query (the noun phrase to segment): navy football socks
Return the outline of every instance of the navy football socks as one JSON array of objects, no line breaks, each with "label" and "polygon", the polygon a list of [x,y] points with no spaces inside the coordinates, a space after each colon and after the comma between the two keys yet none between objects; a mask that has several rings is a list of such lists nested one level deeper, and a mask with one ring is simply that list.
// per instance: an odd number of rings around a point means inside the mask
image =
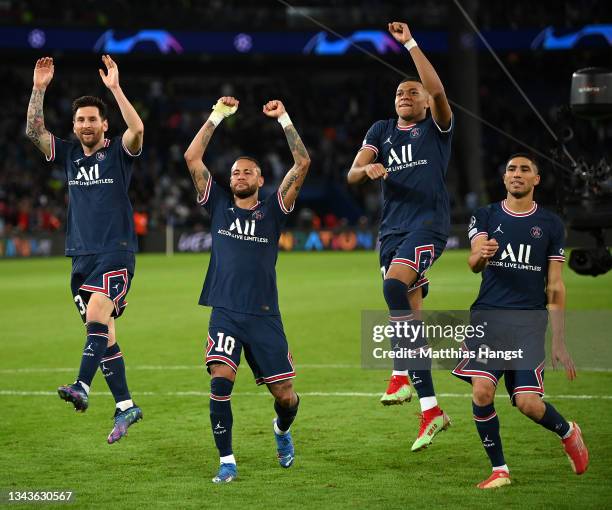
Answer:
[{"label": "navy football socks", "polygon": [[482,406],[473,403],[473,412],[475,424],[483,445],[493,467],[498,467],[505,466],[505,462],[500,434],[500,426],[498,417],[493,404]]},{"label": "navy football socks", "polygon": [[125,365],[122,353],[118,344],[117,343],[107,348],[101,361],[99,366],[116,403],[131,400],[130,393],[128,389],[125,371]]},{"label": "navy football socks", "polygon": [[274,403],[274,408],[277,415],[277,425],[278,429],[284,432],[288,431],[293,422],[294,421],[298,411],[299,402],[300,402],[299,396],[295,395],[297,396],[297,403],[292,407],[282,407],[276,400]]},{"label": "navy football socks", "polygon": [[[407,295],[408,291],[407,285],[398,279],[390,278],[383,281],[383,292],[389,311],[389,318],[391,325],[411,319],[411,310]],[[402,352],[404,348],[408,347],[406,338],[402,337],[390,338],[392,350],[397,353]],[[404,371],[408,370],[407,361],[405,357],[393,357],[393,371]]]},{"label": "navy football socks", "polygon": [[219,451],[220,457],[224,457],[232,455],[232,433],[233,417],[231,409],[231,394],[234,383],[228,379],[221,377],[213,377],[211,381],[210,406],[210,417],[212,430],[215,443]]},{"label": "navy football socks", "polygon": [[563,417],[551,404],[544,402],[546,409],[544,415],[538,423],[547,429],[557,434],[563,438],[569,432],[570,426],[568,422]]},{"label": "navy football socks", "polygon": [[82,356],[81,364],[79,370],[78,381],[85,383],[88,386],[90,386],[99,364],[104,355],[107,347],[108,337],[108,326],[104,324],[96,322],[89,322],[86,324],[87,332],[87,337]]}]

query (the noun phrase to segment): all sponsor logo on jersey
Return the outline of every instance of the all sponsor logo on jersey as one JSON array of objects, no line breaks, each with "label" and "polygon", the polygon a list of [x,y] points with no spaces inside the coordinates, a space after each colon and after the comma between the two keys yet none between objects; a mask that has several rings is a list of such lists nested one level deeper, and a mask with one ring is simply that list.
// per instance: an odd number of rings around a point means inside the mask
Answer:
[{"label": "all sponsor logo on jersey", "polygon": [[253,236],[255,233],[255,221],[244,220],[244,227],[243,227],[239,218],[238,218],[230,225],[229,230],[232,231],[236,230],[238,234],[244,234]]},{"label": "all sponsor logo on jersey", "polygon": [[235,239],[263,243],[269,243],[268,238],[264,237],[259,237],[255,235],[255,229],[256,223],[255,219],[251,220],[241,220],[240,218],[236,218],[230,225],[228,230],[222,229],[218,229],[218,234],[224,235]]},{"label": "all sponsor logo on jersey", "polygon": [[508,258],[513,262],[519,262],[528,264],[529,262],[531,251],[531,245],[519,244],[518,255],[516,257],[512,247],[510,243],[508,243],[501,256],[502,261]]},{"label": "all sponsor logo on jersey", "polygon": [[99,165],[96,163],[95,165],[87,167],[83,166],[78,167],[75,179],[69,180],[67,184],[72,185],[87,186],[101,184],[111,184],[115,181],[112,179],[100,179],[100,172]]},{"label": "all sponsor logo on jersey", "polygon": [[538,226],[533,226],[530,232],[532,237],[538,239],[542,237],[542,229]]},{"label": "all sponsor logo on jersey", "polygon": [[390,150],[388,156],[388,165],[387,163],[388,172],[393,172],[407,168],[410,168],[419,165],[427,164],[427,160],[413,160],[412,144],[406,144],[408,145],[403,145],[399,148],[393,147]]},{"label": "all sponsor logo on jersey", "polygon": [[539,266],[531,265],[530,261],[532,245],[520,243],[518,247],[514,247],[508,242],[501,255],[499,260],[490,260],[488,265],[505,268],[526,270],[533,271],[541,271],[543,267]]}]

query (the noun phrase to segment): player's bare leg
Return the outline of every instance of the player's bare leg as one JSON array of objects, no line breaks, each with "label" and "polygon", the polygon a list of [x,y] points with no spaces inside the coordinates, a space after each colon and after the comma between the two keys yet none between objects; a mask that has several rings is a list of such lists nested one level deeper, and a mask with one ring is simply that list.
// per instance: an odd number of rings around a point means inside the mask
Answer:
[{"label": "player's bare leg", "polygon": [[293,388],[292,379],[266,385],[275,399],[274,408],[277,416],[273,421],[273,426],[275,438],[277,446],[277,455],[280,466],[284,468],[289,468],[293,464],[295,457],[294,447],[290,429],[290,427],[297,415],[299,403],[299,397]]},{"label": "player's bare leg", "polygon": [[73,404],[76,411],[84,412],[88,407],[88,395],[92,381],[106,350],[109,337],[108,323],[114,308],[113,302],[102,293],[93,293],[90,297],[87,307],[86,316],[87,337],[82,356],[78,377],[74,384],[61,386],[57,389],[59,396],[64,400]]},{"label": "player's bare leg", "polygon": [[494,407],[494,400],[496,389],[496,385],[491,379],[483,377],[472,377],[473,413],[475,424],[485,451],[489,457],[492,467],[492,474],[476,486],[481,489],[488,489],[497,488],[511,483],[508,467],[505,462],[500,434],[499,420]]},{"label": "player's bare leg", "polygon": [[544,427],[559,435],[565,451],[574,472],[579,475],[584,473],[587,470],[589,462],[589,453],[583,439],[580,427],[574,422],[567,422],[552,405],[542,399],[539,394],[531,393],[520,393],[515,396],[515,402],[517,407],[523,414]]},{"label": "player's bare leg", "polygon": [[220,456],[220,465],[217,475],[212,479],[212,483],[229,483],[237,477],[237,469],[232,447],[232,435],[233,417],[231,407],[231,394],[236,374],[230,366],[223,363],[213,363],[209,365],[211,377],[210,410],[210,417],[213,436]]}]

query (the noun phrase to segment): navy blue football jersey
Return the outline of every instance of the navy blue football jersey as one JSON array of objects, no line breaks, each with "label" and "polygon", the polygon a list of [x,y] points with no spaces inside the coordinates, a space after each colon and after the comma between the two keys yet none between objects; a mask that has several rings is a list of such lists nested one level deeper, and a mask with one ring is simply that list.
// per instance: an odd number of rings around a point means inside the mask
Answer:
[{"label": "navy blue football jersey", "polygon": [[545,293],[549,262],[554,261],[564,262],[565,228],[560,218],[553,213],[542,208],[534,202],[531,210],[521,213],[513,212],[506,206],[506,200],[477,209],[470,220],[468,236],[471,242],[481,236],[497,240],[499,247],[497,252],[489,261],[482,273],[482,280],[478,296],[471,309],[546,309],[547,298]]},{"label": "navy blue football jersey", "polygon": [[65,252],[67,256],[85,255],[118,251],[137,251],[137,243],[134,227],[132,206],[128,194],[128,190],[132,173],[133,159],[141,153],[131,155],[123,144],[121,136],[104,140],[104,147],[89,156],[85,156],[80,143],[66,141],[51,135],[51,155],[46,159],[62,166],[66,174],[69,198],[67,220],[67,232]]},{"label": "navy blue football jersey", "polygon": [[447,130],[440,129],[431,117],[427,116],[424,120],[406,127],[400,127],[395,119],[377,121],[368,131],[362,145],[362,149],[368,148],[376,153],[376,161],[382,164],[387,170],[387,178],[380,180],[382,186],[383,202],[380,236],[426,229],[448,236],[450,225],[449,199],[445,181],[451,150],[451,142],[454,119]]},{"label": "navy blue football jersey", "polygon": [[279,192],[262,202],[258,202],[253,209],[243,209],[236,206],[231,195],[210,178],[205,193],[198,201],[211,216],[212,252],[199,303],[205,306],[220,307],[239,312],[260,315],[280,315],[278,300],[275,267],[278,255],[278,242],[287,216],[291,211],[284,206]]}]

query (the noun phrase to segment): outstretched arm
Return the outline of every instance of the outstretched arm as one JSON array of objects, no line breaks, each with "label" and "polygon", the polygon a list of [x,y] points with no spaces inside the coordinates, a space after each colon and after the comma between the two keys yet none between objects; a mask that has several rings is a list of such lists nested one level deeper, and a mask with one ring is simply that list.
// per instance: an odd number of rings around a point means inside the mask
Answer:
[{"label": "outstretched arm", "polygon": [[452,118],[452,112],[441,81],[434,68],[421,50],[416,44],[406,23],[398,22],[393,22],[388,24],[388,29],[392,36],[400,43],[408,48],[415,65],[423,86],[431,96],[430,107],[433,119],[442,130],[447,130],[450,126]]},{"label": "outstretched arm", "polygon": [[222,97],[216,103],[210,116],[198,132],[184,154],[184,158],[189,170],[195,187],[200,197],[204,196],[206,187],[210,178],[210,173],[202,159],[215,129],[224,118],[228,117],[237,111],[239,101],[232,97]]},{"label": "outstretched arm", "polygon": [[127,126],[122,138],[123,144],[130,154],[137,155],[141,150],[143,142],[144,126],[142,121],[138,114],[123,92],[119,84],[119,73],[117,65],[109,55],[103,55],[102,60],[108,70],[106,75],[102,69],[99,69],[100,76],[104,84],[112,93],[120,109],[123,118]]},{"label": "outstretched arm", "polygon": [[44,120],[43,105],[45,90],[53,78],[54,70],[53,58],[45,57],[37,60],[34,71],[32,92],[28,107],[27,115],[26,132],[27,137],[31,140],[38,149],[45,154],[47,158],[51,158],[51,147],[50,134],[45,127]]},{"label": "outstretched arm", "polygon": [[278,100],[272,100],[265,104],[263,108],[263,113],[269,117],[276,118],[283,128],[294,160],[294,164],[285,176],[279,189],[283,204],[288,211],[292,209],[308,172],[311,160],[305,147],[300,137],[292,123],[288,115],[282,102]]}]

